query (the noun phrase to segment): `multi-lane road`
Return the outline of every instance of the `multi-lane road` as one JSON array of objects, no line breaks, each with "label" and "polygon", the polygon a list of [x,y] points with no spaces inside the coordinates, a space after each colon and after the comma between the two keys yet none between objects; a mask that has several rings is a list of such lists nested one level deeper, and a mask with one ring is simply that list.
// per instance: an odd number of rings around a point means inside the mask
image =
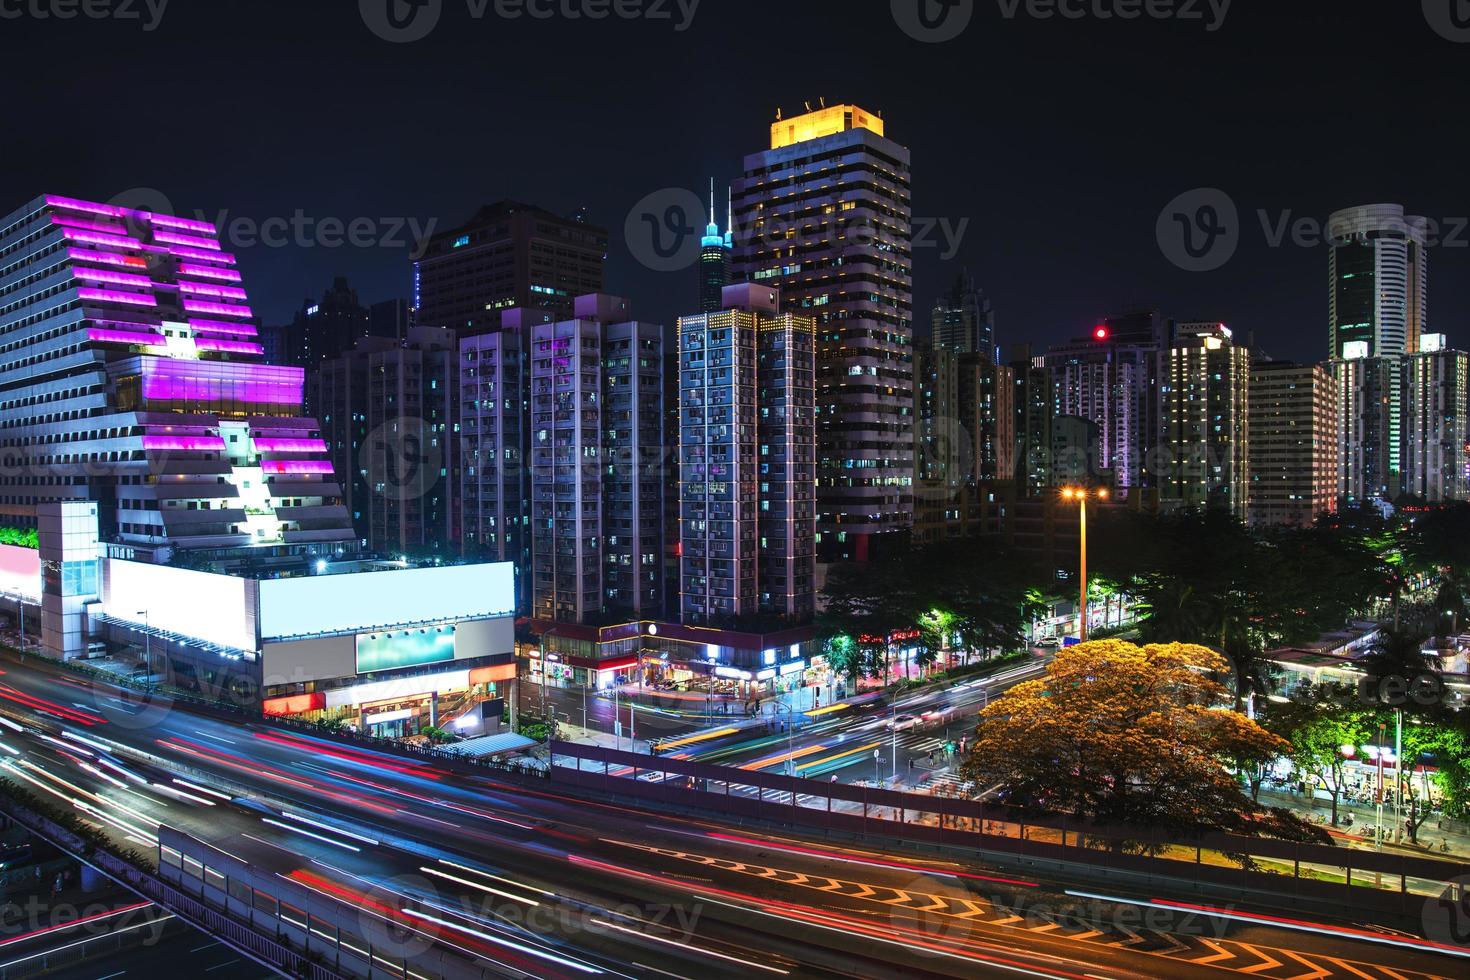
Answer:
[{"label": "multi-lane road", "polygon": [[154,852],[159,825],[170,825],[248,861],[260,873],[280,876],[410,926],[404,942],[433,945],[490,976],[687,978],[774,976],[833,977],[1017,976],[1084,978],[1247,976],[1408,978],[1461,976],[1467,960],[1390,932],[1355,938],[1174,909],[1146,898],[1136,905],[1058,881],[1017,876],[973,862],[867,851],[575,798],[548,782],[524,788],[489,777],[457,775],[429,760],[377,752],[255,724],[221,721],[162,704],[140,710],[109,687],[98,687],[48,666],[0,658],[0,774],[55,805],[69,807],[124,846]]}]

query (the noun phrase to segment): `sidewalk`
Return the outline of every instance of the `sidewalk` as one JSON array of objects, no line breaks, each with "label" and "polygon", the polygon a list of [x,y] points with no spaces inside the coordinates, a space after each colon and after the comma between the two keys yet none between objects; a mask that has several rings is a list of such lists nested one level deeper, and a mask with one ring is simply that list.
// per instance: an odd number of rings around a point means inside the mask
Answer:
[{"label": "sidewalk", "polygon": [[[1332,809],[1330,799],[1318,797],[1311,806],[1299,795],[1263,789],[1260,794],[1260,803],[1280,807],[1316,822],[1319,818],[1326,821],[1322,826],[1347,846],[1366,849],[1376,848],[1373,838],[1376,821],[1376,807],[1355,803],[1339,802],[1339,826],[1330,826]],[[1402,817],[1396,823],[1393,807],[1385,806],[1383,824],[1387,835],[1383,846],[1407,853],[1430,857],[1470,857],[1470,829],[1459,821],[1435,813],[1418,828],[1419,845],[1414,845],[1402,830]],[[1347,825],[1343,822],[1350,813],[1353,824]],[[1400,831],[1397,842],[1392,835],[1395,830]],[[1443,850],[1441,844],[1448,844],[1448,850]]]}]

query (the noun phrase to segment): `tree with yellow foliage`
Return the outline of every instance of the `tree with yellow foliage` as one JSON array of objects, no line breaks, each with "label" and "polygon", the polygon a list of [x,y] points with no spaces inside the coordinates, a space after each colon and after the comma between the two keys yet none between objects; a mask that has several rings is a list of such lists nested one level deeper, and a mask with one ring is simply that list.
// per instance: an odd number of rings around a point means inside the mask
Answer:
[{"label": "tree with yellow foliage", "polygon": [[1068,813],[1102,822],[1186,829],[1224,830],[1310,840],[1322,839],[1320,832],[1284,811],[1264,809],[1247,797],[1229,768],[1232,760],[1270,758],[1290,752],[1290,744],[1241,714],[1220,706],[1229,703],[1229,693],[1214,677],[1230,669],[1226,659],[1204,646],[1174,643],[1139,646],[1118,639],[1084,643],[1058,652],[1043,678],[1019,684],[983,711],[970,756],[963,765],[964,776],[981,786],[1001,785],[1004,803],[1023,811]]}]

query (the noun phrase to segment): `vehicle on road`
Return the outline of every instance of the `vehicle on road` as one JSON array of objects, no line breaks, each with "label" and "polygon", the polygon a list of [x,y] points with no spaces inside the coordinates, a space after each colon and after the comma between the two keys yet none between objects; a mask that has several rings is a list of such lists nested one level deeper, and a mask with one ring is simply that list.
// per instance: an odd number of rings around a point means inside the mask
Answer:
[{"label": "vehicle on road", "polygon": [[908,714],[900,714],[888,722],[888,728],[895,731],[901,731],[913,728],[919,724],[920,719],[916,716]]}]

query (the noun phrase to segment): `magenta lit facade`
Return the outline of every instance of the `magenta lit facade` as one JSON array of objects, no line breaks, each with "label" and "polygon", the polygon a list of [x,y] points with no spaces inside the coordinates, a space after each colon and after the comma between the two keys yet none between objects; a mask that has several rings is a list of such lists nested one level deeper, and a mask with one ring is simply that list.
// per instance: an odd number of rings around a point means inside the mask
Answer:
[{"label": "magenta lit facade", "polygon": [[304,376],[300,369],[265,364],[243,279],[209,223],[47,194],[0,219],[0,281],[17,282],[0,304],[0,448],[6,464],[0,478],[0,524],[35,526],[37,506],[52,500],[95,501],[104,538],[125,556],[167,561],[178,550],[203,551],[226,566],[245,561],[287,562],[344,552],[355,547],[355,537],[318,424],[302,415]]}]

